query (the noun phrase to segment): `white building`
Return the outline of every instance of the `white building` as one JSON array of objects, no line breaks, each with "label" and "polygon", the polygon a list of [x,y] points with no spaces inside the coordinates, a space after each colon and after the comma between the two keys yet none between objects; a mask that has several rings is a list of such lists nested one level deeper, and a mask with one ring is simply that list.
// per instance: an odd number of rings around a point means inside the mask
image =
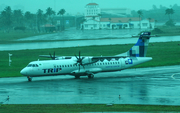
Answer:
[{"label": "white building", "polygon": [[147,29],[151,28],[153,29],[155,24],[154,19],[146,19],[142,20],[140,17],[140,19],[137,17],[128,17],[112,18],[101,18],[101,9],[100,9],[98,4],[94,3],[90,3],[85,6],[85,21],[82,23],[81,28],[84,29],[121,29],[132,28],[130,29],[137,28]]},{"label": "white building", "polygon": [[131,15],[131,10],[127,8],[102,8],[101,11],[103,13],[109,14],[118,15],[124,16],[127,15]]}]

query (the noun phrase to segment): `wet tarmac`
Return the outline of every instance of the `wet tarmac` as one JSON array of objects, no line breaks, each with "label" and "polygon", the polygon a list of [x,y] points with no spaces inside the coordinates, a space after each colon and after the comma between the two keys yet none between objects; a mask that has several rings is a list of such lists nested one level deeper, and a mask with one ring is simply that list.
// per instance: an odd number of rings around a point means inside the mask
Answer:
[{"label": "wet tarmac", "polygon": [[[122,44],[132,44],[136,43],[137,39],[138,38],[132,38],[133,35],[137,35],[140,31],[139,29],[132,29],[112,30],[83,30],[85,31],[80,30],[76,30],[73,28],[72,28],[65,31],[57,33],[45,35],[29,37],[16,40],[14,41],[18,41],[16,43],[6,44],[0,44],[0,51],[13,50],[17,50],[36,49],[55,48],[73,47],[82,46],[102,45]],[[151,42],[163,42],[176,41],[180,41],[180,36],[164,36],[160,37],[151,37],[150,43]],[[51,40],[51,42],[35,42],[23,43],[19,43],[22,41],[37,41],[39,40]],[[61,40],[61,41],[53,41],[54,40]],[[65,40],[67,41],[62,41],[63,40]],[[84,40],[87,39],[89,40]]]},{"label": "wet tarmac", "polygon": [[[101,45],[105,45],[122,44],[135,44],[137,40],[137,38],[121,38],[119,39],[106,39],[90,40],[81,40],[67,41],[63,41],[47,42],[41,42],[25,43],[20,43],[4,44],[0,44],[0,51],[11,50],[20,50],[33,49],[37,49],[52,48],[56,48],[73,47],[84,46]],[[150,42],[165,42],[176,41],[180,41],[180,36],[164,36],[162,37],[151,37]]]},{"label": "wet tarmac", "polygon": [[28,82],[26,77],[1,78],[0,79],[0,102],[4,102],[8,95],[10,96],[8,104],[75,104],[79,103],[83,104],[85,103],[90,104],[88,103],[97,104],[135,104],[158,105],[180,105],[180,96],[179,92],[180,86],[180,65],[175,66],[168,66],[148,68],[129,69],[118,72],[112,72],[95,74],[95,76],[93,79],[89,79],[86,77],[81,77],[80,79],[76,79],[72,76],[61,76],[39,77],[33,78],[33,82]]},{"label": "wet tarmac", "polygon": [[129,29],[113,30],[77,30],[74,28],[70,28],[64,31],[52,34],[37,36],[29,37],[16,40],[17,41],[25,41],[42,40],[70,40],[75,39],[73,40],[81,39],[79,40],[84,39],[95,39],[112,38],[120,38],[131,37],[132,35],[136,35],[142,30],[136,29]]}]

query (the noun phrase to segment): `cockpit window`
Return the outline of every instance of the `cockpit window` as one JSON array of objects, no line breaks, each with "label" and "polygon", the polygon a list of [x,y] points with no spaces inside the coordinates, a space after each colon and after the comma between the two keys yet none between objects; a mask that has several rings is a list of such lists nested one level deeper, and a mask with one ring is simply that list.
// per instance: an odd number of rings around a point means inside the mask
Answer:
[{"label": "cockpit window", "polygon": [[36,64],[28,64],[27,67],[38,67],[38,65]]},{"label": "cockpit window", "polygon": [[28,64],[27,67],[32,67],[32,64]]}]

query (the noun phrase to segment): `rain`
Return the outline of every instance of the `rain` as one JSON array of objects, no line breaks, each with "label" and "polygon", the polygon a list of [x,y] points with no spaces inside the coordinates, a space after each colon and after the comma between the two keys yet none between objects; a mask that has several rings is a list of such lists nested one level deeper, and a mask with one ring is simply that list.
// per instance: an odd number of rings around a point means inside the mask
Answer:
[{"label": "rain", "polygon": [[[143,32],[151,32],[150,43],[179,42],[180,40],[180,9],[179,0],[164,1],[164,0],[99,0],[39,0],[29,0],[25,1],[21,0],[6,0],[0,2],[0,52],[8,52],[24,50],[30,50],[56,48],[79,47],[100,45],[134,44],[137,42],[139,35]],[[115,72],[101,73],[95,74],[95,78],[91,79],[84,77],[75,80],[72,76],[61,76],[39,77],[31,82],[27,82],[25,77],[21,76],[18,70],[19,77],[0,77],[0,103],[17,104],[101,104],[128,104],[161,105],[178,105],[180,104],[178,92],[179,86],[179,65],[169,65],[165,66],[161,66],[161,65],[143,68],[134,68]],[[3,64],[0,68],[2,70],[7,65]],[[3,58],[3,63],[8,59]],[[12,69],[13,63],[8,68]],[[14,56],[11,53],[12,61]],[[39,95],[36,97],[33,95]]]}]

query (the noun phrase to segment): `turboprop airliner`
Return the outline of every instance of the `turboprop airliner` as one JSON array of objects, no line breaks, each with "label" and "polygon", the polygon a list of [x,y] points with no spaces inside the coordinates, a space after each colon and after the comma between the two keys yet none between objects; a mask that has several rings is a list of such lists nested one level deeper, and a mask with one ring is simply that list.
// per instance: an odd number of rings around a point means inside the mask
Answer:
[{"label": "turboprop airliner", "polygon": [[50,53],[51,60],[33,61],[28,64],[25,68],[20,71],[20,73],[28,78],[28,81],[32,81],[32,77],[50,76],[59,75],[71,75],[75,77],[76,78],[80,78],[80,76],[86,76],[89,78],[94,78],[95,73],[105,72],[120,71],[139,64],[152,60],[152,57],[146,57],[146,54],[151,32],[143,32],[139,37],[139,38],[136,44],[128,51],[124,53],[113,56],[98,56],[100,57],[92,56],[81,56],[80,51],[78,56],[63,56],[59,57],[53,56]]}]

